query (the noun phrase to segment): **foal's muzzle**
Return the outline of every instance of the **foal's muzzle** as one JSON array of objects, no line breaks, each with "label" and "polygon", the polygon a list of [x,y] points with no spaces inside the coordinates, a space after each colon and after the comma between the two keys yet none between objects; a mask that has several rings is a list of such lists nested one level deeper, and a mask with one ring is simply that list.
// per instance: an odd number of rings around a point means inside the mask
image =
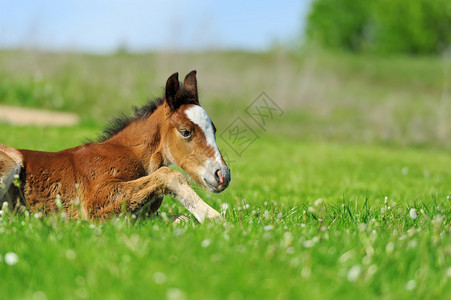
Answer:
[{"label": "foal's muzzle", "polygon": [[217,186],[213,187],[213,192],[217,193],[221,192],[227,188],[230,182],[231,178],[230,170],[229,167],[225,166],[227,167],[219,169],[215,172],[215,178],[217,182]]},{"label": "foal's muzzle", "polygon": [[230,172],[230,170],[227,165],[224,166],[219,168],[212,172],[207,172],[204,176],[203,180],[205,184],[209,189],[211,191],[215,193],[219,193],[226,189],[228,186],[231,179]]}]

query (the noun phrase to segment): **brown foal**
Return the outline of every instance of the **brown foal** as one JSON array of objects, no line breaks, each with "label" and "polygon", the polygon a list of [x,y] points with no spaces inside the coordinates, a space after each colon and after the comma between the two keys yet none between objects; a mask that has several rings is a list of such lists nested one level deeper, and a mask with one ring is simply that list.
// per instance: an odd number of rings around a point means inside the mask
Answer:
[{"label": "brown foal", "polygon": [[[125,207],[128,212],[152,214],[158,210],[165,195],[171,195],[183,204],[187,210],[191,212],[199,222],[221,216],[200,198],[189,185],[187,179],[179,172],[167,167],[172,164],[180,167],[193,179],[213,192],[218,193],[226,189],[230,181],[230,170],[223,158],[216,144],[215,135],[216,130],[206,111],[199,105],[197,86],[196,71],[192,71],[186,77],[183,84],[179,83],[177,72],[168,78],[164,96],[135,111],[134,117],[118,119],[113,127],[106,131],[99,141],[54,153],[16,149],[0,144],[0,200],[7,201],[13,206],[22,203],[34,211],[50,212],[58,210],[56,198],[60,198],[68,216],[75,218],[79,217],[103,219],[121,213]],[[14,184],[15,177],[20,179],[20,185]],[[80,209],[76,209],[74,203],[79,203]]]}]

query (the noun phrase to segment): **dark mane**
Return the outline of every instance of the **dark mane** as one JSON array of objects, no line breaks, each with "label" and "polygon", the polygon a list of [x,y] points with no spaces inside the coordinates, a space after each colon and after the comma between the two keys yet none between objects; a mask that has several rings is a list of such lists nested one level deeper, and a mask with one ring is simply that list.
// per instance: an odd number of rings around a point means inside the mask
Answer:
[{"label": "dark mane", "polygon": [[[149,102],[145,105],[139,108],[134,106],[134,116],[128,116],[123,114],[109,122],[109,123],[100,136],[98,137],[97,142],[103,142],[109,139],[127,127],[132,122],[145,119],[155,111],[158,107],[164,103],[164,97],[161,97]],[[176,95],[172,101],[172,108],[175,112],[181,105],[186,104],[199,104],[197,97],[197,90],[194,96],[191,91],[189,91],[182,85],[180,85]]]},{"label": "dark mane", "polygon": [[133,121],[142,120],[146,118],[154,112],[159,106],[163,104],[164,100],[163,98],[157,98],[156,100],[150,101],[145,105],[139,108],[134,106],[134,116],[129,116],[122,114],[118,117],[109,122],[109,123],[100,136],[98,137],[97,142],[103,142],[107,140],[121,131],[126,127]]}]

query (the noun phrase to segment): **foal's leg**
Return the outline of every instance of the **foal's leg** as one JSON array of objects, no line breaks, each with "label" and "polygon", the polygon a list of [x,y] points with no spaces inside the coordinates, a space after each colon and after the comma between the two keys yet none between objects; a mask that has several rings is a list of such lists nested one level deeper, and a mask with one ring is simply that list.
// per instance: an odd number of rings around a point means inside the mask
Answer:
[{"label": "foal's leg", "polygon": [[167,167],[162,167],[149,175],[132,181],[118,183],[114,186],[105,186],[105,188],[110,188],[115,191],[115,195],[111,195],[115,201],[108,206],[97,212],[96,215],[100,217],[116,213],[120,210],[122,204],[126,203],[127,208],[130,212],[136,210],[143,206],[145,201],[150,198],[155,198],[162,195],[171,195],[183,204],[188,211],[192,213],[199,222],[203,222],[206,219],[221,218],[220,214],[203,201],[193,190],[186,179],[182,174]]},{"label": "foal's leg", "polygon": [[175,172],[174,177],[169,183],[169,190],[172,195],[185,206],[185,208],[193,214],[199,222],[203,222],[205,218],[209,219],[218,218],[222,218],[220,214],[203,201],[195,192],[188,183],[187,179],[180,173],[176,171],[169,169],[173,172]]}]

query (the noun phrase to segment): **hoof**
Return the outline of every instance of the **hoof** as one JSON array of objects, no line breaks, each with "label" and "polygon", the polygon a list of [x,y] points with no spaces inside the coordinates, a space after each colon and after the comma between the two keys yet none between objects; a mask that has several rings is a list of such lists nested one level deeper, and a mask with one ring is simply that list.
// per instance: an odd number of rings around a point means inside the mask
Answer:
[{"label": "hoof", "polygon": [[181,215],[174,215],[170,217],[174,218],[173,219],[173,224],[180,224],[182,222],[189,222],[189,218],[185,217],[187,216]]}]

